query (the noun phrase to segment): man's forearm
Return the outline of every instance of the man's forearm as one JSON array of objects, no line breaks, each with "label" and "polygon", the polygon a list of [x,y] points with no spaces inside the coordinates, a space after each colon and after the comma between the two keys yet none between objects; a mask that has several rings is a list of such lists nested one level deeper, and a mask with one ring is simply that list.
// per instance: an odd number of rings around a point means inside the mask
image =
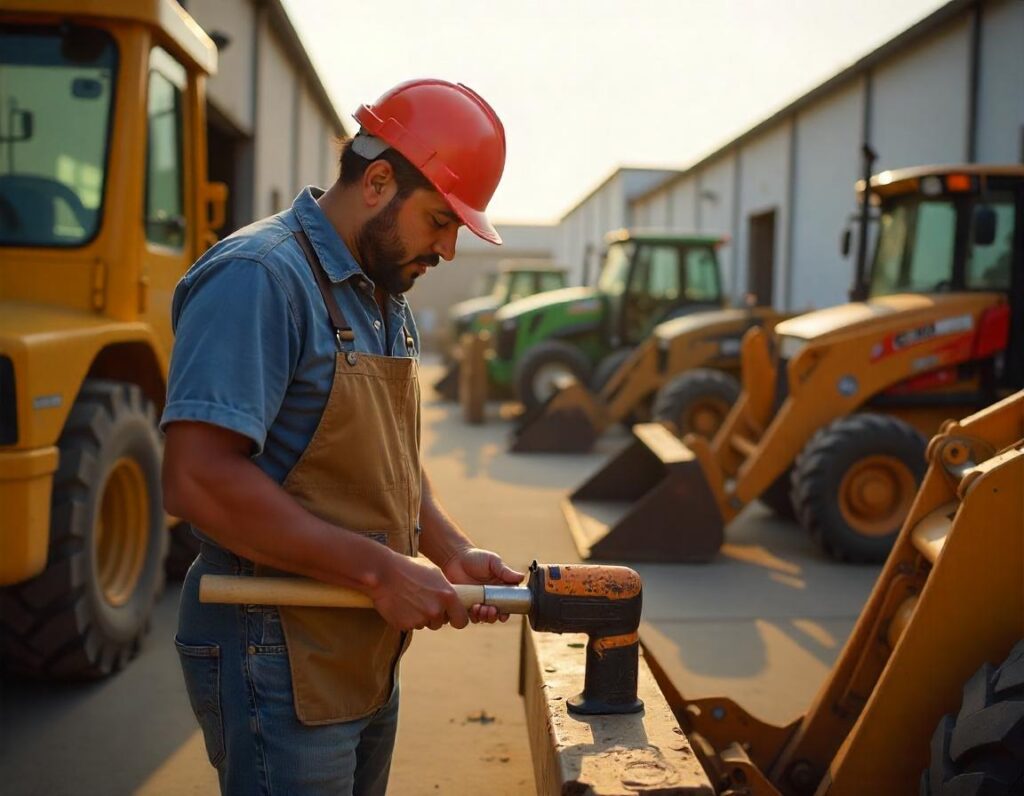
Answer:
[{"label": "man's forearm", "polygon": [[[165,471],[165,491],[169,510],[194,524],[214,540],[241,556],[262,564],[329,582],[365,590],[375,588],[381,580],[390,551],[376,542],[324,521],[307,511],[248,458],[226,455],[198,466],[178,467],[170,474]],[[168,447],[173,462],[173,435]]]},{"label": "man's forearm", "polygon": [[434,494],[427,474],[423,471],[421,507],[419,516],[421,529],[420,552],[442,568],[454,555],[474,546],[472,541],[465,535],[439,502]]}]

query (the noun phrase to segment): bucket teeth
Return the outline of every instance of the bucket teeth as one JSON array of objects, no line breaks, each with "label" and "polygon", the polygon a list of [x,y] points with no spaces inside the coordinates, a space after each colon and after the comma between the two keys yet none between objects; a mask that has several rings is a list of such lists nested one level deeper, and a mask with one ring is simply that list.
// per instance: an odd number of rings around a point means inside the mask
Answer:
[{"label": "bucket teeth", "polygon": [[562,388],[556,391],[545,403],[523,415],[512,433],[509,444],[509,452],[577,453],[589,451],[604,428],[604,411],[600,401],[573,378]]},{"label": "bucket teeth", "polygon": [[723,540],[723,518],[712,489],[695,455],[666,428],[658,424],[641,424],[634,427],[634,440],[563,501],[563,511],[579,553],[583,559],[606,560],[680,562],[701,562],[710,560],[720,548]]}]

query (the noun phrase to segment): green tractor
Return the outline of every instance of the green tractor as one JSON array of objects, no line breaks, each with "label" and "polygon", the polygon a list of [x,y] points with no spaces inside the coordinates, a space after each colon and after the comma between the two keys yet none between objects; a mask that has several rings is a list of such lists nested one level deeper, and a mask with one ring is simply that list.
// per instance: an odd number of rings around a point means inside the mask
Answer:
[{"label": "green tractor", "polygon": [[544,403],[567,376],[599,388],[658,323],[677,317],[724,306],[717,251],[724,238],[714,236],[630,230],[609,233],[603,265],[596,287],[569,287],[513,302],[501,308],[495,315],[494,350],[486,360],[492,396],[517,398],[529,412]]},{"label": "green tractor", "polygon": [[543,292],[556,290],[566,286],[566,270],[541,259],[510,259],[500,261],[493,285],[488,293],[456,303],[450,309],[448,315],[447,337],[443,343],[446,367],[444,375],[433,387],[446,400],[455,400],[457,396],[459,373],[459,363],[455,350],[457,344],[463,334],[492,329],[495,312],[504,305]]}]

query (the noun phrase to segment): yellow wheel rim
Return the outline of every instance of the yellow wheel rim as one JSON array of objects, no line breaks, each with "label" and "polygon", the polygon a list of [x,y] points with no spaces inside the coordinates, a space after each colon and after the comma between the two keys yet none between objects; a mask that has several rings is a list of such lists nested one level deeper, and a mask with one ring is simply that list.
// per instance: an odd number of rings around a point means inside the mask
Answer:
[{"label": "yellow wheel rim", "polygon": [[103,487],[94,536],[99,584],[105,599],[112,605],[121,606],[128,602],[135,590],[145,562],[149,538],[150,502],[143,471],[135,460],[125,457],[116,461]]},{"label": "yellow wheel rim", "polygon": [[730,405],[723,400],[709,397],[696,400],[684,410],[681,426],[682,433],[694,433],[710,439],[714,436],[723,423],[730,409]]},{"label": "yellow wheel rim", "polygon": [[838,496],[840,509],[844,519],[854,530],[863,535],[873,537],[887,536],[899,528],[908,512],[916,491],[916,482],[913,474],[903,462],[893,456],[877,455],[864,458],[848,469],[841,482]]}]

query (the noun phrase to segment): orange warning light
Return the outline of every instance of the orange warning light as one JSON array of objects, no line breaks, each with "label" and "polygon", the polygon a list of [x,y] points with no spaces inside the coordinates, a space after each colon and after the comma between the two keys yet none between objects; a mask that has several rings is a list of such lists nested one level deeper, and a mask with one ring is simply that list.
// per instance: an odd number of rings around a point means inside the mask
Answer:
[{"label": "orange warning light", "polygon": [[963,192],[970,191],[972,187],[970,176],[965,174],[951,174],[946,177],[947,191],[952,192]]}]

